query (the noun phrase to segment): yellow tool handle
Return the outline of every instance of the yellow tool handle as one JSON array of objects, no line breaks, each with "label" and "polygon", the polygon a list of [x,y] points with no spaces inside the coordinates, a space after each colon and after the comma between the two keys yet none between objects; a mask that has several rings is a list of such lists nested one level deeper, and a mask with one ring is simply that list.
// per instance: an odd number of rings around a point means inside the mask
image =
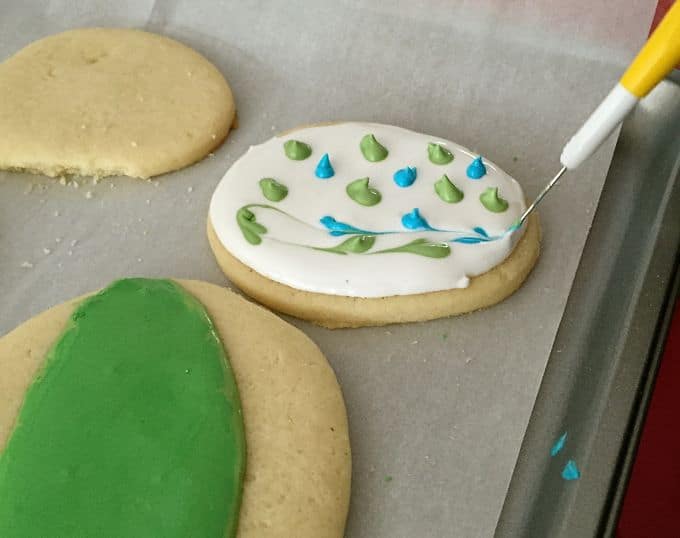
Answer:
[{"label": "yellow tool handle", "polygon": [[676,66],[680,65],[680,0],[677,0],[672,6],[624,74],[620,80],[621,85],[638,98],[644,97]]}]

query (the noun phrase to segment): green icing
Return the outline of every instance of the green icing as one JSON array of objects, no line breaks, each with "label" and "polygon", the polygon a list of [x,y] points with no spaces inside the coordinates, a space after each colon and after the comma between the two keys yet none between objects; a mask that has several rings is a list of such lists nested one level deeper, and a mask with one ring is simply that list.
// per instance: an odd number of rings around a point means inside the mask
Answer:
[{"label": "green icing", "polygon": [[[319,247],[306,244],[288,243],[289,244],[320,251],[344,255],[349,254],[364,254],[368,255],[399,252],[435,258],[444,258],[450,254],[450,248],[447,243],[431,241],[423,238],[417,239],[406,244],[393,248],[371,251],[375,245],[380,234],[372,234],[368,232],[351,236],[334,247]],[[240,208],[237,212],[237,219],[245,239],[255,245],[261,244],[262,239],[260,235],[267,232],[266,228],[258,223],[255,215],[249,208],[258,208],[275,211],[304,225],[309,225],[277,207],[264,204],[250,204]],[[352,183],[362,182],[363,186],[367,188],[368,177]],[[379,201],[381,195],[375,191]]]},{"label": "green icing", "polygon": [[307,159],[311,155],[312,151],[311,147],[307,144],[303,142],[296,140],[289,140],[284,143],[284,151],[287,157],[292,160],[302,160]]},{"label": "green icing", "polygon": [[358,179],[348,184],[346,188],[346,192],[351,199],[360,204],[366,206],[372,206],[378,204],[382,199],[380,192],[375,189],[368,186],[369,178],[365,176],[365,178]]},{"label": "green icing", "polygon": [[265,198],[271,201],[276,202],[283,200],[288,195],[288,188],[284,185],[271,178],[263,178],[259,181],[259,185]]},{"label": "green icing", "polygon": [[388,150],[378,142],[373,134],[367,134],[360,140],[360,148],[363,155],[369,162],[378,162],[384,160],[388,155]]},{"label": "green icing", "polygon": [[433,143],[428,143],[428,153],[429,159],[432,163],[442,165],[450,163],[454,158],[453,154],[449,150],[443,146],[439,144]]},{"label": "green icing", "polygon": [[355,236],[347,239],[335,247],[325,248],[315,248],[315,250],[319,250],[327,252],[331,252],[346,255],[344,254],[352,253],[359,254],[364,253],[371,249],[375,242],[376,238],[372,236],[359,235],[361,236]]},{"label": "green icing", "polygon": [[245,239],[250,243],[254,245],[258,245],[262,242],[261,235],[267,232],[267,228],[257,222],[254,213],[245,206],[237,210],[236,219],[238,224]]},{"label": "green icing", "polygon": [[464,193],[451,182],[445,173],[434,185],[435,191],[441,200],[448,203],[459,203],[464,197]]},{"label": "green icing", "polygon": [[118,281],[77,307],[66,328],[45,359],[45,363],[26,393],[14,431],[0,457],[0,536],[17,538],[72,537],[234,537],[237,528],[245,463],[244,430],[237,387],[223,347],[203,306],[176,283],[164,280],[131,279]]},{"label": "green icing", "polygon": [[495,213],[500,213],[506,211],[508,208],[508,202],[498,195],[498,187],[488,187],[480,196],[480,200],[484,207],[488,210]]},{"label": "green icing", "polygon": [[384,253],[409,253],[432,258],[444,258],[450,255],[451,250],[449,245],[446,243],[430,241],[424,238],[420,238],[401,246],[384,250],[376,251],[375,254]]}]

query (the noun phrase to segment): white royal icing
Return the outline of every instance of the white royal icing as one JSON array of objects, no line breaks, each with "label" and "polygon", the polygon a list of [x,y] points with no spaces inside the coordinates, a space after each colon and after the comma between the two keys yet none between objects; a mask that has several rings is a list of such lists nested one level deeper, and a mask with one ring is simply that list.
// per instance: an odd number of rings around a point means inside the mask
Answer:
[{"label": "white royal icing", "polygon": [[[525,209],[525,199],[520,185],[490,161],[483,159],[488,173],[478,180],[467,178],[466,169],[477,155],[454,143],[431,136],[388,125],[352,122],[300,129],[252,147],[227,172],[216,189],[210,204],[210,220],[221,243],[233,256],[265,277],[297,289],[319,293],[357,297],[376,297],[416,294],[469,286],[469,278],[492,269],[506,258],[523,232],[504,234]],[[363,253],[338,254],[309,247],[332,248],[355,235],[332,236],[319,220],[326,216],[370,232],[399,232],[377,236],[370,249]],[[449,256],[434,258],[408,252],[378,253],[422,238],[432,242],[445,243],[450,247]],[[346,193],[347,184],[362,177],[370,177],[369,186],[381,192],[382,200],[376,205],[367,208],[352,200]],[[259,245],[247,241],[236,219],[237,212],[245,206],[265,229]],[[390,153],[382,162],[368,162],[358,147],[362,137],[370,132]],[[460,203],[445,203],[435,193],[434,184],[444,173],[465,195]],[[288,188],[288,195],[280,202],[271,202],[264,197],[259,185],[261,178],[272,178]],[[500,213],[491,212],[481,204],[479,197],[488,187],[498,187],[500,196],[508,202],[508,209]],[[284,153],[283,143],[291,138],[311,145],[311,156],[301,161],[290,160]],[[448,231],[407,230],[400,219],[415,207],[433,228]],[[430,163],[427,149],[430,142],[441,144],[454,154],[454,161],[444,165]],[[399,187],[393,180],[394,172],[407,166],[417,167],[417,178],[410,187]],[[318,179],[315,174],[316,165],[327,152],[336,175],[328,179]],[[479,236],[473,229],[480,227],[497,240],[471,244],[450,241],[455,238]],[[281,211],[258,207],[249,204],[270,205]]]}]

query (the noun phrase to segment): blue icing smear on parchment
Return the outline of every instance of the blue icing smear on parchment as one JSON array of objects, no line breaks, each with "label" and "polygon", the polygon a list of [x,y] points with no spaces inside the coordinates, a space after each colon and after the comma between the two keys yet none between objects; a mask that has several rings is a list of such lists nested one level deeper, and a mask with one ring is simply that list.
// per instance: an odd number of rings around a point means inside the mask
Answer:
[{"label": "blue icing smear on parchment", "polygon": [[315,174],[317,178],[323,179],[327,179],[333,177],[335,173],[329,158],[328,153],[325,153],[320,160],[317,165],[315,170]]},{"label": "blue icing smear on parchment", "polygon": [[555,457],[564,448],[567,437],[567,431],[559,437],[552,447],[550,451],[551,457]]},{"label": "blue icing smear on parchment", "polygon": [[394,182],[400,187],[408,187],[412,185],[415,181],[417,177],[417,169],[414,167],[406,167],[396,171],[393,176]]},{"label": "blue icing smear on parchment", "polygon": [[574,460],[568,460],[563,469],[561,474],[563,479],[570,481],[579,479],[581,475],[576,463]]}]

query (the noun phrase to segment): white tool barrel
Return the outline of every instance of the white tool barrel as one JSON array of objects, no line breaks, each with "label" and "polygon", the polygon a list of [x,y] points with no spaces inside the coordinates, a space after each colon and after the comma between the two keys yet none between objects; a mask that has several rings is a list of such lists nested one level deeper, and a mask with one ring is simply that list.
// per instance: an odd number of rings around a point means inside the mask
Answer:
[{"label": "white tool barrel", "polygon": [[569,141],[563,149],[560,159],[562,164],[569,169],[574,169],[595,152],[635,106],[638,101],[637,97],[624,88],[621,84],[617,84],[591,115],[578,131]]}]

